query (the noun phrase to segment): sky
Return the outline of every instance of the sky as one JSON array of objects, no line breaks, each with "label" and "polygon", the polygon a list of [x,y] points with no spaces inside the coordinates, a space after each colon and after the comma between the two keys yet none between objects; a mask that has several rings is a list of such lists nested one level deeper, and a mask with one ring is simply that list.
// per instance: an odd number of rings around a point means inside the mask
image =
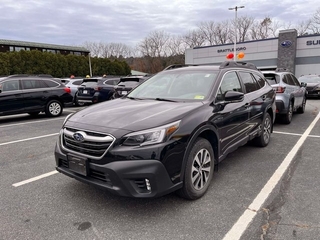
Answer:
[{"label": "sky", "polygon": [[202,22],[231,20],[235,18],[235,11],[227,9],[237,6],[246,6],[236,12],[238,16],[246,16],[261,19],[269,17],[273,20],[294,24],[311,18],[319,6],[319,0],[242,0],[236,1],[222,0],[107,0],[0,0],[0,39],[24,41],[73,46],[82,46],[85,42],[122,43],[133,47],[154,31],[164,31],[173,35],[183,35],[196,28]]}]

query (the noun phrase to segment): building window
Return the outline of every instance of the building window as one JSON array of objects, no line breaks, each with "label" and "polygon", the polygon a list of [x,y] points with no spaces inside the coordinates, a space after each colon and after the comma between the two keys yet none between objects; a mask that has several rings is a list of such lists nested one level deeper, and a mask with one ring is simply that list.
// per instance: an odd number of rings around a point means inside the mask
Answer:
[{"label": "building window", "polygon": [[18,51],[25,50],[25,47],[15,47],[15,51],[20,52]]},{"label": "building window", "polygon": [[9,47],[11,53],[12,52],[14,51],[14,47],[12,46]]},{"label": "building window", "polygon": [[75,52],[72,54],[79,56],[81,56],[81,52]]}]

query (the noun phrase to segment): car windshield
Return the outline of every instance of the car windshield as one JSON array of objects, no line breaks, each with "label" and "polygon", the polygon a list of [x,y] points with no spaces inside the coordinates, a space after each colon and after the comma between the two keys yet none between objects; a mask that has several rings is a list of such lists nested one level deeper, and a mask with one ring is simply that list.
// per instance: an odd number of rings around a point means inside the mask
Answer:
[{"label": "car windshield", "polygon": [[157,74],[144,82],[136,88],[127,96],[133,98],[146,99],[161,99],[184,100],[188,99],[197,100],[202,100],[206,98],[210,93],[210,91],[219,71],[203,71],[195,70],[193,71],[165,71]]},{"label": "car windshield", "polygon": [[313,83],[320,83],[320,76],[303,76],[298,79],[300,81],[298,82]]}]

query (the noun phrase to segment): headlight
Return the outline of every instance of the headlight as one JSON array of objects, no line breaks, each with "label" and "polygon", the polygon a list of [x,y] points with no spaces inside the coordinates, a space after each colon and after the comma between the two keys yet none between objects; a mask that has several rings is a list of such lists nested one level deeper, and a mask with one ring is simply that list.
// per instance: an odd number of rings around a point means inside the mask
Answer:
[{"label": "headlight", "polygon": [[131,133],[124,136],[125,140],[122,145],[131,146],[141,146],[155,144],[160,143],[165,141],[179,128],[180,120],[179,121],[159,127],[142,131]]},{"label": "headlight", "polygon": [[320,86],[319,86],[315,88],[316,91],[320,91]]}]

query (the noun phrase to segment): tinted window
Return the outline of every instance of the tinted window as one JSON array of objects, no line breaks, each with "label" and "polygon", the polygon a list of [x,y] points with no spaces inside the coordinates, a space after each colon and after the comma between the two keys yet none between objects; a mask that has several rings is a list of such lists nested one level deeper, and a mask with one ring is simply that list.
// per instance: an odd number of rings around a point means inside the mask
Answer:
[{"label": "tinted window", "polygon": [[283,82],[289,85],[295,85],[295,84],[292,79],[290,75],[291,74],[285,74],[283,77]]},{"label": "tinted window", "polygon": [[291,74],[292,81],[293,81],[296,86],[300,86],[300,84],[296,77],[295,76]]},{"label": "tinted window", "polygon": [[240,82],[236,73],[235,72],[232,72],[228,73],[224,76],[219,89],[216,99],[219,101],[223,101],[225,98],[225,96],[226,92],[231,91],[243,92],[242,89]]},{"label": "tinted window", "polygon": [[246,91],[246,93],[248,93],[258,90],[260,87],[256,81],[249,72],[239,72],[241,78],[244,84]]},{"label": "tinted window", "polygon": [[33,89],[42,88],[46,88],[48,87],[43,81],[34,79],[26,79],[22,80],[22,83],[23,89]]},{"label": "tinted window", "polygon": [[47,86],[45,87],[57,87],[60,85],[56,82],[48,80],[44,80],[44,81]]},{"label": "tinted window", "polygon": [[80,85],[81,84],[83,80],[78,80],[76,81],[75,81],[71,84],[76,85]]},{"label": "tinted window", "polygon": [[280,76],[276,74],[270,73],[264,73],[264,76],[267,80],[270,85],[277,84],[280,82]]},{"label": "tinted window", "polygon": [[119,81],[119,79],[114,79],[110,80],[106,80],[104,83],[104,84],[113,85],[117,85]]},{"label": "tinted window", "polygon": [[4,82],[2,84],[2,90],[5,91],[13,91],[18,90],[20,89],[19,84],[19,80],[12,80]]},{"label": "tinted window", "polygon": [[81,86],[88,87],[95,87],[97,84],[98,80],[96,78],[95,80],[85,81],[84,80],[81,84]]},{"label": "tinted window", "polygon": [[264,87],[265,83],[265,79],[260,76],[256,74],[253,74],[254,77],[258,83],[260,87],[260,88]]}]

